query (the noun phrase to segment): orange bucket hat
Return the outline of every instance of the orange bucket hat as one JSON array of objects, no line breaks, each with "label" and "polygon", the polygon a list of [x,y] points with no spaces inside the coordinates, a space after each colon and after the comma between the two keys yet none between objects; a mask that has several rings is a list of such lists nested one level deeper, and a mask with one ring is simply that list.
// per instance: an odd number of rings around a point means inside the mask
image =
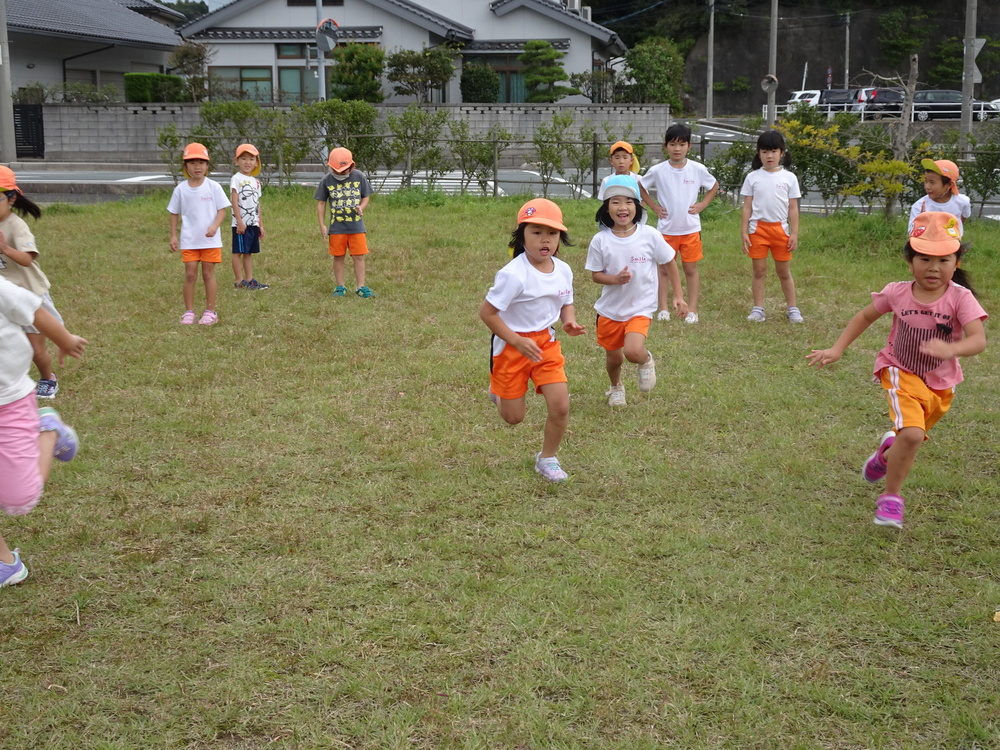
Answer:
[{"label": "orange bucket hat", "polygon": [[0,191],[7,192],[14,191],[21,195],[23,194],[20,188],[17,186],[15,174],[12,170],[5,166],[0,166]]},{"label": "orange bucket hat", "polygon": [[953,161],[947,160],[938,160],[924,159],[920,162],[925,171],[932,171],[950,180],[950,190],[952,194],[959,194],[957,182],[960,176],[959,168]]},{"label": "orange bucket hat", "polygon": [[190,177],[186,167],[187,160],[202,160],[211,163],[207,148],[202,144],[197,142],[193,142],[185,146],[182,156],[182,171],[185,177]]},{"label": "orange bucket hat", "polygon": [[328,166],[336,172],[341,173],[349,170],[355,166],[352,153],[348,148],[339,147],[331,150],[328,159]]},{"label": "orange bucket hat", "polygon": [[957,218],[950,213],[942,212],[923,212],[914,219],[914,225],[909,238],[909,245],[917,252],[923,255],[934,256],[946,256],[959,251],[961,246],[960,231]]},{"label": "orange bucket hat", "polygon": [[261,163],[258,149],[250,143],[245,143],[238,146],[235,153],[234,160],[239,158],[244,153],[248,153],[256,158],[256,166],[251,171],[251,176],[258,176],[261,171]]},{"label": "orange bucket hat", "polygon": [[529,201],[522,206],[518,213],[517,220],[518,224],[526,223],[543,225],[563,231],[568,231],[563,222],[562,212],[558,205],[547,199],[540,198]]}]

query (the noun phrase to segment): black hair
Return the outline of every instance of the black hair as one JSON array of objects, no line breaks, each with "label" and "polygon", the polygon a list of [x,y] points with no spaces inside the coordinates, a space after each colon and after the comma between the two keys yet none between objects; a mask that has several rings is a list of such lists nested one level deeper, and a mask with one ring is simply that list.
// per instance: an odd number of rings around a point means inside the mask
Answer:
[{"label": "black hair", "polygon": [[[595,219],[598,223],[612,229],[615,225],[615,220],[610,216],[609,205],[611,198],[606,198],[596,212]],[[626,196],[611,196],[614,197],[626,197],[635,205],[636,211],[633,223],[638,224],[643,222],[643,209],[640,201],[632,197]]]},{"label": "black hair", "polygon": [[791,166],[792,162],[790,154],[787,149],[784,137],[778,130],[770,129],[765,131],[758,137],[756,150],[752,163],[752,169],[756,170],[762,168],[762,161],[759,154],[760,150],[769,150],[778,149],[783,151],[782,166],[787,168]]},{"label": "black hair", "polygon": [[[955,283],[968,289],[975,297],[979,298],[971,284],[971,280],[968,273],[960,267],[956,267],[952,279]],[[912,263],[916,256],[923,254],[913,248],[908,240],[903,249],[904,255],[908,263]],[[960,244],[959,248],[955,251],[956,261],[960,262],[962,258],[966,253],[968,248],[967,244]]]},{"label": "black hair", "polygon": [[38,205],[15,190],[11,190],[4,193],[5,197],[9,198],[13,195],[14,199],[12,205],[12,209],[22,216],[29,215],[37,220],[41,215],[41,209]]},{"label": "black hair", "polygon": [[925,172],[925,177],[928,172],[938,175],[940,178],[941,176],[943,186],[950,189],[952,183],[952,179],[940,173],[935,170],[927,169]]},{"label": "black hair", "polygon": [[[508,247],[513,251],[512,257],[517,257],[525,252],[524,240],[526,227],[533,222],[523,222],[512,232]],[[564,246],[574,246],[570,240],[568,234],[565,230],[560,230],[560,247]],[[558,255],[558,248],[553,254],[553,256]]]},{"label": "black hair", "polygon": [[687,126],[680,123],[676,123],[668,128],[665,134],[664,140],[664,144],[668,144],[673,141],[679,141],[690,144],[692,136],[691,129]]}]

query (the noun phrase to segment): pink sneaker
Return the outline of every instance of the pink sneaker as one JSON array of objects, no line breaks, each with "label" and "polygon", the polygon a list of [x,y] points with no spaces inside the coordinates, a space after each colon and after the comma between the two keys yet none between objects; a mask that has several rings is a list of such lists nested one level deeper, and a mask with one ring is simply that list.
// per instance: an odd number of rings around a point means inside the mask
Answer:
[{"label": "pink sneaker", "polygon": [[555,456],[542,458],[540,452],[536,454],[535,471],[548,481],[556,483],[565,481],[568,477],[567,473],[562,469],[558,460]]},{"label": "pink sneaker", "polygon": [[205,310],[202,316],[199,321],[198,321],[200,325],[214,325],[218,321],[218,317],[215,311],[211,310]]},{"label": "pink sneaker", "polygon": [[878,498],[877,505],[877,510],[873,521],[875,525],[886,526],[892,526],[899,529],[903,528],[904,499],[900,496],[892,494],[883,494]]},{"label": "pink sneaker", "polygon": [[895,436],[895,431],[888,431],[881,436],[879,448],[865,461],[862,471],[862,476],[868,483],[876,483],[885,477],[887,470],[887,466],[884,457],[884,452],[893,444]]},{"label": "pink sneaker", "polygon": [[193,311],[189,310],[182,315],[180,322],[181,325],[192,325],[195,321],[195,316]]}]

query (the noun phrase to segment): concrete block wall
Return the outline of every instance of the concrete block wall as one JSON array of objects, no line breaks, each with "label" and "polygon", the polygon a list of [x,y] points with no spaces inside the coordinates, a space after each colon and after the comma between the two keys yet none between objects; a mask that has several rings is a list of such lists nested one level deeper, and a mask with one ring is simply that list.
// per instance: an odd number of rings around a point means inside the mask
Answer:
[{"label": "concrete block wall", "polygon": [[[199,106],[191,104],[133,104],[115,105],[52,104],[44,106],[45,160],[55,162],[130,163],[157,163],[160,155],[156,143],[158,130],[172,122],[181,133],[187,132],[200,123]],[[589,119],[597,130],[599,138],[604,139],[603,123],[610,123],[612,135],[617,139],[631,123],[632,129],[629,138],[633,143],[659,144],[672,119],[667,105],[531,105],[445,104],[428,107],[447,110],[452,117],[468,119],[473,134],[483,134],[497,122],[529,143],[511,150],[512,154],[525,155],[533,149],[530,143],[537,127],[557,112],[569,111],[573,114],[576,130]],[[391,112],[401,113],[407,105],[380,105],[381,120]]]}]

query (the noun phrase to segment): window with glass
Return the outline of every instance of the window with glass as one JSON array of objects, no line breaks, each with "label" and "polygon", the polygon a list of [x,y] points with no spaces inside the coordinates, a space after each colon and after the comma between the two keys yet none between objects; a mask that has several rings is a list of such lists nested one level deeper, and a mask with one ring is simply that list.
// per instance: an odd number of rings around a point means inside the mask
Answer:
[{"label": "window with glass", "polygon": [[214,66],[209,68],[209,74],[212,79],[216,97],[221,98],[247,99],[260,102],[269,102],[273,101],[272,71],[271,67],[254,67]]},{"label": "window with glass", "polygon": [[472,63],[492,67],[499,74],[501,79],[497,101],[499,103],[523,103],[526,98],[526,90],[523,73],[524,65],[517,59],[518,55],[499,54],[497,55],[468,56],[464,58],[466,63]]},{"label": "window with glass", "polygon": [[315,101],[319,99],[319,80],[316,68],[300,67],[280,67],[278,71],[278,82],[279,88],[276,99],[281,103],[297,103]]}]

